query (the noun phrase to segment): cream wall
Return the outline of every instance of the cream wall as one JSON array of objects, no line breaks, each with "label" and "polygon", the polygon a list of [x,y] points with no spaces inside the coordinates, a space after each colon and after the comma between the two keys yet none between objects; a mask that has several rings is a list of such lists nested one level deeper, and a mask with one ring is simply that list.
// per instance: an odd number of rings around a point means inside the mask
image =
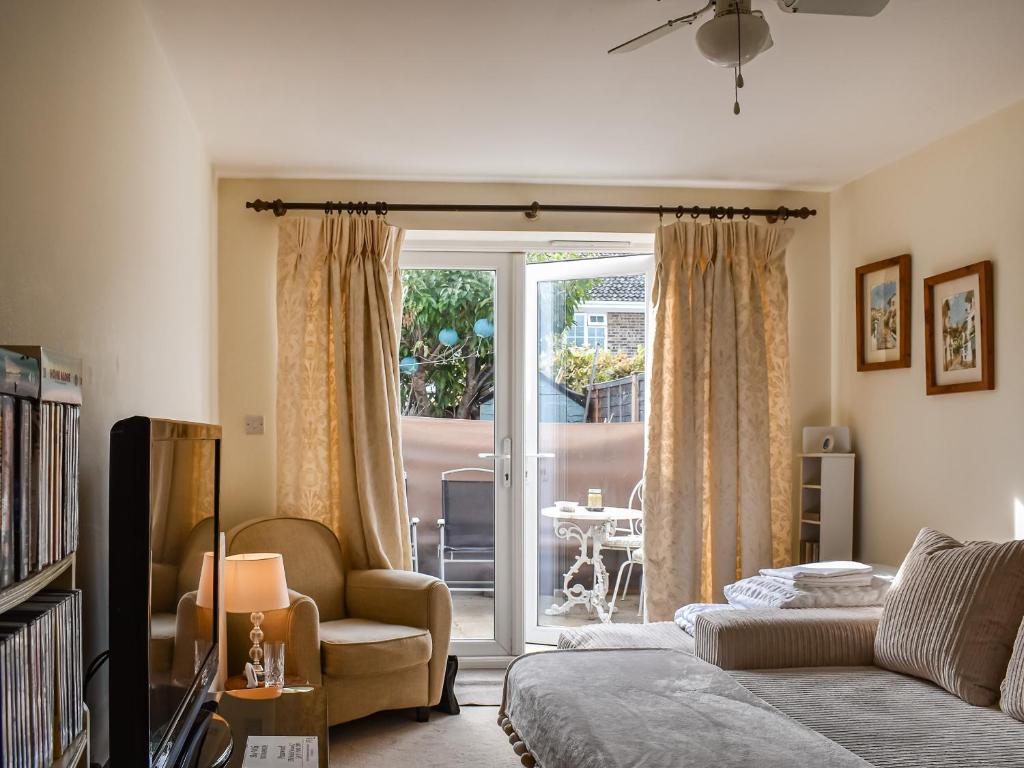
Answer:
[{"label": "cream wall", "polygon": [[[799,449],[799,427],[825,423],[829,415],[829,196],[820,193],[541,185],[369,182],[254,179],[220,179],[218,199],[219,213],[220,412],[225,436],[222,483],[222,509],[226,525],[275,512],[275,299],[276,221],[271,213],[256,214],[243,205],[254,198],[313,201],[334,200],[385,200],[407,202],[499,202],[540,200],[547,203],[640,204],[688,204],[817,207],[818,217],[790,224],[798,231],[788,254],[791,306],[794,451]],[[608,232],[651,232],[657,225],[656,216],[544,214],[534,223],[519,215],[497,214],[391,213],[389,221],[410,229],[449,229]],[[244,435],[244,415],[263,414],[267,432],[261,436]]]},{"label": "cream wall", "polygon": [[[211,171],[205,150],[141,8],[134,2],[5,2],[0,27],[0,102],[6,106],[0,125],[0,343],[38,343],[81,355],[85,363],[85,389],[81,428],[81,540],[77,573],[85,595],[85,662],[108,646],[107,607],[108,538],[107,479],[109,429],[117,419],[139,413],[206,421],[215,418],[215,276],[211,254]],[[94,717],[93,759],[102,763],[107,756],[106,674],[98,675],[89,691]]]},{"label": "cream wall", "polygon": [[[898,564],[921,526],[931,525],[960,538],[993,539],[1024,537],[1024,518],[1014,529],[1015,499],[1024,502],[1024,357],[1021,353],[1024,307],[1018,293],[1024,285],[1024,101],[838,190],[832,195],[833,411],[835,422],[851,425],[858,455],[860,558]],[[996,356],[996,391],[925,396],[923,278],[984,259],[994,261]],[[855,362],[855,266],[907,252],[912,253],[912,368],[858,374]]]}]

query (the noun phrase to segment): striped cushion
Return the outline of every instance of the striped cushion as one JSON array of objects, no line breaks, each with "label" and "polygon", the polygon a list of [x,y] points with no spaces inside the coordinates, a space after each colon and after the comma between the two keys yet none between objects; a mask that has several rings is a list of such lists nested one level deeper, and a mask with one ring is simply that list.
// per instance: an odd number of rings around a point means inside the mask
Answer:
[{"label": "striped cushion", "polygon": [[930,680],[969,703],[982,707],[996,704],[1015,638],[1024,614],[1024,540],[1005,543],[975,542],[964,544],[927,527],[920,532],[886,598],[874,646],[874,660],[878,666]]},{"label": "striped cushion", "polygon": [[767,703],[867,760],[875,768],[1018,768],[1024,765],[1024,723],[1017,722],[995,708],[972,707],[931,683],[872,667],[824,668],[741,671],[728,674]]},{"label": "striped cushion", "polygon": [[1003,711],[1018,720],[1024,721],[1024,623],[1019,630],[1011,660],[1006,672],[1006,677],[1002,684],[1001,689],[1002,698],[1000,704]]}]

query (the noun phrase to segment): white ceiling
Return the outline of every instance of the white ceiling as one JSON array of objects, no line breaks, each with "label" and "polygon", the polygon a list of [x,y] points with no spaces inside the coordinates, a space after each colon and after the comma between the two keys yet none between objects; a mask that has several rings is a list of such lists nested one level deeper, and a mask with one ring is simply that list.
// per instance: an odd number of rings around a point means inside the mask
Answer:
[{"label": "white ceiling", "polygon": [[693,45],[694,28],[683,29],[632,54],[608,56],[605,49],[702,4],[703,0],[370,0],[355,3],[338,0],[145,0],[151,19],[218,169],[226,175],[252,175],[664,184],[707,183],[798,188],[828,188],[852,179],[1024,97],[1024,0],[894,0],[882,14],[872,19],[784,14],[773,0],[754,0],[770,23],[776,46],[746,67],[741,116],[732,115],[731,72],[705,63]]}]

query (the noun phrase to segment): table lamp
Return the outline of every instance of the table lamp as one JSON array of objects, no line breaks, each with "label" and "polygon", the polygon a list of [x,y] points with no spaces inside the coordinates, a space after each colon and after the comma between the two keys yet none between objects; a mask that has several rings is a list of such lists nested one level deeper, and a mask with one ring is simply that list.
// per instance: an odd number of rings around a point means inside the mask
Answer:
[{"label": "table lamp", "polygon": [[[282,555],[277,553],[249,553],[229,556],[224,560],[224,610],[230,613],[249,613],[253,627],[249,636],[253,644],[249,651],[249,656],[258,680],[263,680],[262,654],[263,631],[260,626],[264,618],[264,611],[287,608],[290,604]],[[206,601],[212,607],[212,553],[206,553],[201,574],[197,605],[203,606]]]}]

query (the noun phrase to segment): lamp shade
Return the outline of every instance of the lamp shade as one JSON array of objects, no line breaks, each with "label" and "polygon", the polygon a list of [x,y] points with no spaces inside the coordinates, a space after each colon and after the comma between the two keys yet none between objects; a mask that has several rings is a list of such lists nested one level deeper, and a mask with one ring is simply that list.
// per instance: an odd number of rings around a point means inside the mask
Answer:
[{"label": "lamp shade", "polygon": [[215,564],[213,552],[206,552],[203,559],[198,588],[196,602],[196,606],[204,608],[213,608],[213,588]]},{"label": "lamp shade", "polygon": [[277,553],[250,553],[228,556],[224,563],[224,591],[225,611],[232,613],[249,613],[281,609],[289,607],[289,599],[282,555]]}]

